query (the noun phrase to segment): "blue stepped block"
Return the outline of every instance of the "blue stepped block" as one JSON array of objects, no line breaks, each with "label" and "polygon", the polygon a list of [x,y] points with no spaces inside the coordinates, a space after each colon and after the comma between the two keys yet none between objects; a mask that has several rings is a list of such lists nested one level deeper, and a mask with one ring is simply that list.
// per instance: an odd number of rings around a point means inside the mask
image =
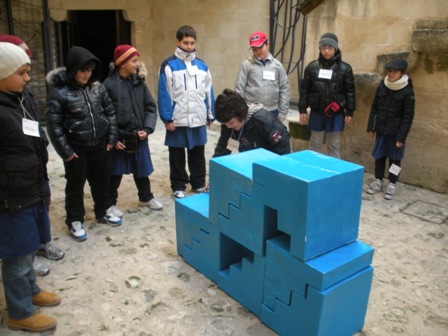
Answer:
[{"label": "blue stepped block", "polygon": [[[277,229],[277,213],[275,210],[265,206],[259,200],[255,200],[245,194],[240,194],[240,209],[232,204],[229,205],[228,218],[219,214],[218,224],[220,231],[229,237],[253,252],[264,257],[266,241],[271,238],[276,236],[280,233]],[[259,192],[256,194],[260,195],[263,193]]]},{"label": "blue stepped block", "polygon": [[264,189],[264,204],[278,211],[278,230],[291,236],[291,254],[305,261],[342,246],[357,239],[358,233],[361,203],[363,176],[363,167],[358,165],[315,153],[311,151],[303,151],[302,156],[289,154],[265,161],[258,161],[253,164],[253,177],[254,183],[262,185]]},{"label": "blue stepped block", "polygon": [[296,257],[292,256],[289,252],[290,246],[290,240],[288,235],[283,235],[270,239],[267,243],[265,281],[263,304],[272,309],[277,299],[289,304],[292,292],[305,298],[310,285],[321,292],[355,273],[369,266],[372,262],[374,250],[373,248],[359,241],[348,244],[314,259],[305,262]]},{"label": "blue stepped block", "polygon": [[228,155],[211,159],[209,163],[210,199],[210,220],[213,224],[218,225],[218,216],[221,214],[228,218],[228,210],[230,203],[240,208],[240,194],[242,193],[252,197],[252,188],[253,184],[252,177],[252,167],[254,162],[261,161],[278,157],[278,155],[261,148],[232,155]]},{"label": "blue stepped block", "polygon": [[289,304],[277,299],[273,310],[262,304],[261,311],[261,321],[280,335],[285,336],[296,336],[300,335],[313,336],[350,336],[363,328],[373,275],[373,268],[369,266],[323,291],[318,290],[309,285],[305,297],[293,292]]},{"label": "blue stepped block", "polygon": [[184,260],[211,280],[216,282],[220,268],[220,258],[219,239],[220,235],[217,227],[211,224],[208,219],[209,201],[209,195],[205,193],[200,194],[176,200],[175,204],[176,226],[176,241],[178,254],[182,256]]},{"label": "blue stepped block", "polygon": [[265,258],[249,252],[249,256],[242,258],[240,262],[231,265],[226,269],[222,270],[219,274],[217,285],[223,290],[248,310],[259,316],[263,298],[265,262]]},{"label": "blue stepped block", "polygon": [[230,265],[241,261],[242,258],[250,255],[247,249],[225,235],[220,233],[216,225],[211,224],[208,219],[209,199],[208,193],[204,193],[177,200],[175,204],[176,220],[176,234],[178,254],[182,256],[185,261],[204,275],[211,280],[217,283],[219,270],[227,269]]}]

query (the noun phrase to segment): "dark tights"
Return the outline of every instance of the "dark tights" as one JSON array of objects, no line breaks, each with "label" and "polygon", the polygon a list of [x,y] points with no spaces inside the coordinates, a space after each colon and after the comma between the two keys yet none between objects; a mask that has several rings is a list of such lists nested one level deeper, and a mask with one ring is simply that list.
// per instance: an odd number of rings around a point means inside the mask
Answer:
[{"label": "dark tights", "polygon": [[[386,163],[387,157],[383,157],[375,160],[375,178],[378,179],[383,180],[385,173]],[[398,176],[393,174],[389,172],[388,178],[391,183],[396,183],[398,180]],[[389,167],[393,164],[394,164],[401,167],[401,160],[395,160],[389,159]]]}]

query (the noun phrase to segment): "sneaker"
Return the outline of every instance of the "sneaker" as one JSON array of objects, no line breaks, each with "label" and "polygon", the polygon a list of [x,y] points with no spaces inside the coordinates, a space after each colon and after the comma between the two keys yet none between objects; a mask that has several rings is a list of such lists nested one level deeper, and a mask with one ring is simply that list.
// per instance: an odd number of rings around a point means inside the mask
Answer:
[{"label": "sneaker", "polygon": [[175,198],[185,198],[186,196],[186,195],[185,191],[181,190],[175,190],[173,194]]},{"label": "sneaker", "polygon": [[55,329],[57,324],[56,320],[52,317],[47,316],[39,314],[35,314],[27,318],[19,320],[15,320],[11,319],[9,320],[8,325],[9,329],[14,330],[21,330],[33,332],[42,332],[51,330]]},{"label": "sneaker", "polygon": [[122,210],[121,212],[115,205],[113,205],[106,211],[107,213],[107,214],[117,217],[122,218],[120,217],[124,217],[123,216]]},{"label": "sneaker", "polygon": [[49,242],[50,243],[42,244],[40,249],[35,253],[39,256],[43,256],[51,260],[58,260],[62,259],[65,255],[65,253],[61,250],[51,243]]},{"label": "sneaker", "polygon": [[196,193],[201,193],[208,192],[209,190],[209,189],[208,185],[204,185],[206,186],[199,188],[191,190]]},{"label": "sneaker", "polygon": [[112,226],[118,226],[122,224],[122,219],[119,217],[115,216],[111,214],[106,213],[102,218],[98,219],[97,218],[98,223],[103,224],[108,224]]},{"label": "sneaker", "polygon": [[33,296],[32,297],[32,303],[37,306],[44,307],[54,306],[58,305],[61,301],[61,298],[59,294],[44,291],[40,291],[39,293]]},{"label": "sneaker", "polygon": [[144,207],[148,207],[152,210],[160,210],[163,208],[163,204],[154,198],[153,197],[150,201],[146,202],[139,202],[139,206]]},{"label": "sneaker", "polygon": [[395,187],[396,187],[394,183],[389,183],[387,186],[384,196],[384,199],[388,200],[392,200],[394,198],[395,192]]},{"label": "sneaker", "polygon": [[48,274],[49,274],[50,270],[49,267],[42,263],[41,263],[36,259],[34,259],[33,264],[33,268],[35,275],[40,276],[44,276]]},{"label": "sneaker", "polygon": [[83,241],[87,239],[87,236],[85,231],[83,227],[83,223],[79,221],[75,221],[71,223],[70,233],[71,231],[72,236],[75,240],[79,242]]},{"label": "sneaker", "polygon": [[383,181],[379,179],[377,179],[372,183],[371,183],[366,192],[369,194],[375,194],[382,190],[383,190]]}]

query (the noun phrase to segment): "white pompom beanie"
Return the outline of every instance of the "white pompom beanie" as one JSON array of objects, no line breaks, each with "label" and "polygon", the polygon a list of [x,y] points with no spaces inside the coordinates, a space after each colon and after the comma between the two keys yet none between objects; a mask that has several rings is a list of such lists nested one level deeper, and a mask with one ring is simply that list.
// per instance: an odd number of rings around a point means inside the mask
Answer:
[{"label": "white pompom beanie", "polygon": [[31,63],[30,59],[26,53],[23,49],[11,43],[5,42],[0,42],[0,80],[8,77],[12,74],[23,65]]}]

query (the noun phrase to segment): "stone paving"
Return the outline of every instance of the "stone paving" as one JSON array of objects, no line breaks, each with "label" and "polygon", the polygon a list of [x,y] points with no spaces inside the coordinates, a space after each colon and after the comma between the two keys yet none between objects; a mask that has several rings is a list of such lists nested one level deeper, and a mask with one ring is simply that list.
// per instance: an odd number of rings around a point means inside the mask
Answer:
[{"label": "stone paving", "polygon": [[[93,335],[192,336],[233,335],[269,336],[276,335],[253,315],[224,293],[213,283],[188,265],[177,255],[175,238],[174,202],[169,188],[167,151],[163,144],[164,132],[159,123],[158,130],[151,136],[150,144],[156,172],[151,176],[152,187],[156,196],[165,206],[161,212],[137,207],[135,187],[131,176],[125,177],[120,188],[119,206],[125,213],[123,225],[116,228],[94,223],[90,193],[86,187],[86,223],[88,240],[82,243],[74,242],[67,233],[64,223],[64,188],[63,165],[54,152],[50,151],[49,167],[53,198],[50,214],[52,219],[54,243],[66,252],[66,257],[60,261],[41,260],[51,267],[50,275],[37,279],[41,287],[61,294],[63,300],[60,306],[38,310],[58,318],[57,331],[43,334],[70,336]],[[359,239],[375,248],[373,263],[374,276],[364,328],[356,336],[410,335],[415,336],[448,336],[448,196],[403,184],[398,182],[396,198],[391,201],[384,200],[381,194],[373,195],[363,194]],[[0,294],[0,336],[27,335],[31,333],[11,331],[6,326],[7,318],[3,290]],[[211,156],[219,134],[211,128],[206,155]],[[365,189],[373,178],[370,174],[365,174]]]}]

